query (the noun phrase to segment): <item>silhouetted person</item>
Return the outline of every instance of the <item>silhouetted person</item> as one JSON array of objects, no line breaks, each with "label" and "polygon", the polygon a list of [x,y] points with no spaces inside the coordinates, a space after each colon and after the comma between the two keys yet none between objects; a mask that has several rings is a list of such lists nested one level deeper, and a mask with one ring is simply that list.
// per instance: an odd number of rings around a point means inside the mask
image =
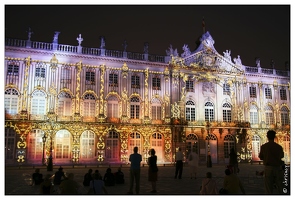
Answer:
[{"label": "silhouetted person", "polygon": [[265,190],[266,194],[273,194],[274,184],[275,184],[279,193],[281,194],[283,193],[283,189],[284,173],[282,166],[282,160],[281,160],[284,156],[284,154],[282,146],[274,142],[276,132],[270,129],[267,133],[268,142],[262,145],[260,150],[259,157],[263,161],[264,167],[264,182]]},{"label": "silhouetted person", "polygon": [[90,181],[93,180],[92,173],[92,169],[87,170],[89,171],[84,175],[83,185],[85,186],[89,186],[90,185]]},{"label": "silhouetted person", "polygon": [[115,176],[116,184],[124,184],[125,183],[124,174],[121,170],[121,169],[119,166],[117,173],[116,171]]},{"label": "silhouetted person", "polygon": [[152,189],[151,193],[155,193],[157,192],[156,187],[156,182],[158,178],[158,173],[157,160],[157,156],[154,154],[156,153],[154,149],[151,149],[150,151],[150,155],[151,155],[148,159],[148,163],[149,167],[148,172],[148,181],[150,181],[152,185]]},{"label": "silhouetted person", "polygon": [[30,185],[40,185],[43,181],[43,176],[40,172],[40,169],[38,168],[36,168],[34,173],[32,175],[32,184]]},{"label": "silhouetted person", "polygon": [[60,185],[63,180],[67,178],[64,173],[63,170],[63,169],[61,166],[55,174],[53,183],[55,184],[53,185]]},{"label": "silhouetted person", "polygon": [[235,148],[231,148],[230,150],[229,159],[229,165],[232,167],[233,173],[237,174],[239,171],[238,164],[237,155],[234,149]]},{"label": "silhouetted person", "polygon": [[177,152],[175,157],[176,163],[176,167],[175,174],[174,178],[176,179],[178,175],[179,180],[180,179],[182,178],[183,164],[183,159],[184,157],[180,147],[179,146],[178,152]]},{"label": "silhouetted person", "polygon": [[111,168],[107,168],[106,172],[104,176],[103,180],[105,184],[105,186],[114,186],[115,184],[115,175],[112,173]]},{"label": "silhouetted person", "polygon": [[134,179],[135,181],[136,186],[135,188],[136,194],[139,194],[140,184],[140,164],[142,160],[142,156],[139,154],[138,153],[138,147],[134,147],[133,152],[134,150],[134,153],[130,155],[129,160],[131,162],[130,169],[130,188],[128,194],[133,194],[133,189]]},{"label": "silhouetted person", "polygon": [[47,174],[44,179],[44,180],[40,185],[40,194],[42,194],[47,195],[52,194],[53,190],[53,186],[51,180],[50,181],[51,175],[49,174]]},{"label": "silhouetted person", "polygon": [[60,185],[59,184],[60,194],[78,194],[79,188],[80,188],[80,184],[74,180],[74,175],[73,173],[69,173],[67,179],[62,181]]},{"label": "silhouetted person", "polygon": [[94,173],[94,178],[90,183],[90,189],[93,189],[94,190],[94,194],[104,194],[102,193],[108,194],[108,193],[105,187],[104,181],[103,181],[101,176],[97,173]]},{"label": "silhouetted person", "polygon": [[226,176],[224,177],[223,188],[223,189],[227,190],[227,194],[240,194],[240,190],[244,195],[245,193],[245,191],[241,181],[237,175],[233,173],[232,173],[230,169],[226,169],[225,172]]}]

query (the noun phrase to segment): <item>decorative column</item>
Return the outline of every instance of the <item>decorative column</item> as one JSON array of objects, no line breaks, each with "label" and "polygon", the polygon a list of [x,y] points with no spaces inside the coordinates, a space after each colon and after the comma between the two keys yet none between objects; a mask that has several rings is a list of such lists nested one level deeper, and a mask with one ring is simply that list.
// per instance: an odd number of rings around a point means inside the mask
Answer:
[{"label": "decorative column", "polygon": [[207,151],[208,149],[207,154],[207,168],[211,168],[212,167],[212,163],[210,149],[210,142],[209,144],[210,138],[210,122],[207,122],[206,126],[207,130]]},{"label": "decorative column", "polygon": [[24,120],[26,120],[28,119],[27,104],[27,98],[28,82],[29,70],[31,63],[31,58],[30,56],[26,58],[25,59],[25,68],[23,89],[22,104],[22,109],[20,113],[20,118]]},{"label": "decorative column", "polygon": [[73,116],[75,122],[76,121],[81,121],[80,108],[80,79],[82,68],[82,63],[81,60],[78,64],[77,62],[76,68],[77,72],[76,77],[76,88],[75,105],[75,109],[74,118]]},{"label": "decorative column", "polygon": [[101,122],[105,122],[104,109],[104,90],[105,70],[106,69],[105,65],[101,65],[100,68],[101,75],[100,78],[100,101],[99,112],[98,121]]},{"label": "decorative column", "polygon": [[53,57],[50,61],[50,65],[51,73],[50,80],[49,97],[49,111],[47,115],[52,121],[56,121],[56,116],[57,116],[55,112],[56,105],[57,93],[56,79],[57,75],[56,74],[56,70],[58,65],[58,61],[55,56],[55,53]]},{"label": "decorative column", "polygon": [[127,108],[128,95],[128,91],[126,89],[127,85],[127,81],[128,73],[129,69],[126,63],[124,63],[121,70],[122,70],[122,87],[123,89],[121,93],[123,103],[122,101],[122,111],[121,122],[124,123],[128,123]]},{"label": "decorative column", "polygon": [[148,68],[146,69],[145,70],[145,77],[144,92],[144,100],[145,98],[144,103],[144,124],[150,124],[151,122],[150,118],[149,117],[149,102],[148,93],[149,89],[148,86],[149,86],[148,82],[149,76],[149,72]]}]

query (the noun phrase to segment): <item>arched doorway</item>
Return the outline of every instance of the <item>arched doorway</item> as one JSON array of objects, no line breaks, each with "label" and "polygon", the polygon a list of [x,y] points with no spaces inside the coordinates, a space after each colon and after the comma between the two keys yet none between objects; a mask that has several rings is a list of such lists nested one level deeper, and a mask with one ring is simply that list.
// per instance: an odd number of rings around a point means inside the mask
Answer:
[{"label": "arched doorway", "polygon": [[[211,134],[210,134],[206,136],[206,155],[208,152],[208,138],[209,140],[209,146],[211,158],[212,163],[216,163],[218,162],[217,159],[217,137],[215,135]],[[207,155],[206,158],[207,160]]]},{"label": "arched doorway", "polygon": [[235,140],[234,136],[233,136],[229,134],[225,136],[224,139],[224,155],[225,163],[229,163],[229,157],[230,149],[233,148],[235,149]]},{"label": "arched doorway", "polygon": [[157,162],[161,162],[165,161],[163,159],[163,138],[162,134],[158,133],[154,133],[153,135],[152,133],[151,140],[151,148],[153,148],[156,152],[157,158]]},{"label": "arched doorway", "polygon": [[81,148],[80,151],[80,157],[81,161],[94,161],[96,155],[95,154],[95,133],[92,131],[87,130],[83,132],[80,139]]},{"label": "arched doorway", "polygon": [[66,130],[60,130],[56,133],[53,146],[54,147],[53,152],[53,159],[54,163],[67,163],[71,162],[71,137],[72,139],[70,132]]},{"label": "arched doorway", "polygon": [[187,134],[186,141],[186,152],[190,152],[194,149],[196,149],[196,153],[199,154],[199,146],[198,139],[197,135],[196,135],[192,133],[188,135]]},{"label": "arched doorway", "polygon": [[260,137],[257,135],[253,135],[252,140],[252,159],[253,161],[257,161],[260,160],[259,155],[261,143],[260,145]]},{"label": "arched doorway", "polygon": [[106,141],[105,156],[106,160],[109,161],[118,162],[120,161],[119,157],[120,152],[119,139],[119,134],[114,130],[110,130],[107,135]]}]

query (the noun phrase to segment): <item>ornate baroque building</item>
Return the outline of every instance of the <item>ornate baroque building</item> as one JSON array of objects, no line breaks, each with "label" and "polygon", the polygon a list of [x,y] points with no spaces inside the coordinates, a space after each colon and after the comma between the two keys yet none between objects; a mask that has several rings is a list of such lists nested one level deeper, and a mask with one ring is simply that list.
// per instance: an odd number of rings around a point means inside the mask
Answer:
[{"label": "ornate baroque building", "polygon": [[80,34],[77,38],[78,46],[58,44],[59,32],[55,32],[52,43],[31,41],[31,31],[27,40],[5,39],[4,81],[5,85],[5,165],[26,164],[45,164],[50,157],[56,165],[63,164],[126,163],[135,146],[139,146],[139,151],[146,159],[150,148],[155,148],[159,163],[172,163],[177,148],[181,147],[186,153],[193,148],[197,149],[201,163],[206,163],[207,154],[211,155],[213,165],[228,162],[230,148],[234,147],[238,153],[240,162],[248,162],[257,160],[261,145],[267,141],[266,130],[273,129],[277,131],[276,141],[283,146],[285,153],[285,162],[290,162],[290,71],[261,68],[259,59],[254,67],[243,65],[239,56],[232,59],[228,50],[221,55],[214,49],[214,41],[209,32],[204,33],[200,39],[200,44],[192,53],[187,45],[183,45],[183,52],[180,56],[171,46],[166,52],[167,56],[150,55],[148,51],[148,43],[144,43],[144,53],[126,52],[127,43],[125,41],[123,51],[106,50],[105,38],[101,37],[100,48],[87,48],[81,46],[83,39]]}]

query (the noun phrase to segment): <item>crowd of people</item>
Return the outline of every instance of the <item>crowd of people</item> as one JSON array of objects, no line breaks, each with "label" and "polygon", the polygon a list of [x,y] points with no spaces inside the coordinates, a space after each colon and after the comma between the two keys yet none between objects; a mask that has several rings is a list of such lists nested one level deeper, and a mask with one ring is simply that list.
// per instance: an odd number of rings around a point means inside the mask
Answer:
[{"label": "crowd of people", "polygon": [[[40,185],[40,194],[81,194],[80,190],[82,186],[88,191],[87,194],[108,194],[107,187],[111,187],[117,184],[125,184],[124,174],[119,166],[117,172],[112,172],[111,167],[107,168],[105,174],[102,176],[99,171],[90,169],[85,173],[83,182],[81,184],[76,181],[73,173],[65,174],[61,166],[55,173],[54,175],[46,174],[45,178],[40,172],[40,169],[36,169],[32,176],[32,185]],[[283,176],[282,159],[284,155],[282,147],[278,144],[274,142],[275,135],[275,131],[267,131],[267,137],[269,142],[261,146],[261,150],[259,154],[260,159],[263,160],[264,167],[264,171],[260,172],[264,177],[265,193],[268,194],[273,194],[274,184],[277,190],[282,192],[282,180]],[[237,155],[234,148],[231,148],[229,155],[229,162],[225,169],[224,173],[225,173],[222,185],[222,188],[218,188],[217,183],[210,171],[207,172],[201,182],[201,186],[199,192],[202,195],[209,195],[224,194],[228,195],[235,194],[247,194],[238,175],[240,168],[239,170]],[[182,179],[183,167],[184,160],[186,159],[189,169],[190,179],[196,179],[197,177],[199,156],[198,155],[195,148],[187,152],[186,157],[181,148],[179,147],[175,155],[175,171],[174,178]],[[140,179],[142,156],[138,152],[138,147],[134,147],[133,152],[129,157],[130,165],[130,173],[129,190],[126,194],[140,194]],[[150,149],[147,161],[148,167],[148,181],[151,182],[151,193],[157,193],[158,169],[156,152],[154,149]]]}]

